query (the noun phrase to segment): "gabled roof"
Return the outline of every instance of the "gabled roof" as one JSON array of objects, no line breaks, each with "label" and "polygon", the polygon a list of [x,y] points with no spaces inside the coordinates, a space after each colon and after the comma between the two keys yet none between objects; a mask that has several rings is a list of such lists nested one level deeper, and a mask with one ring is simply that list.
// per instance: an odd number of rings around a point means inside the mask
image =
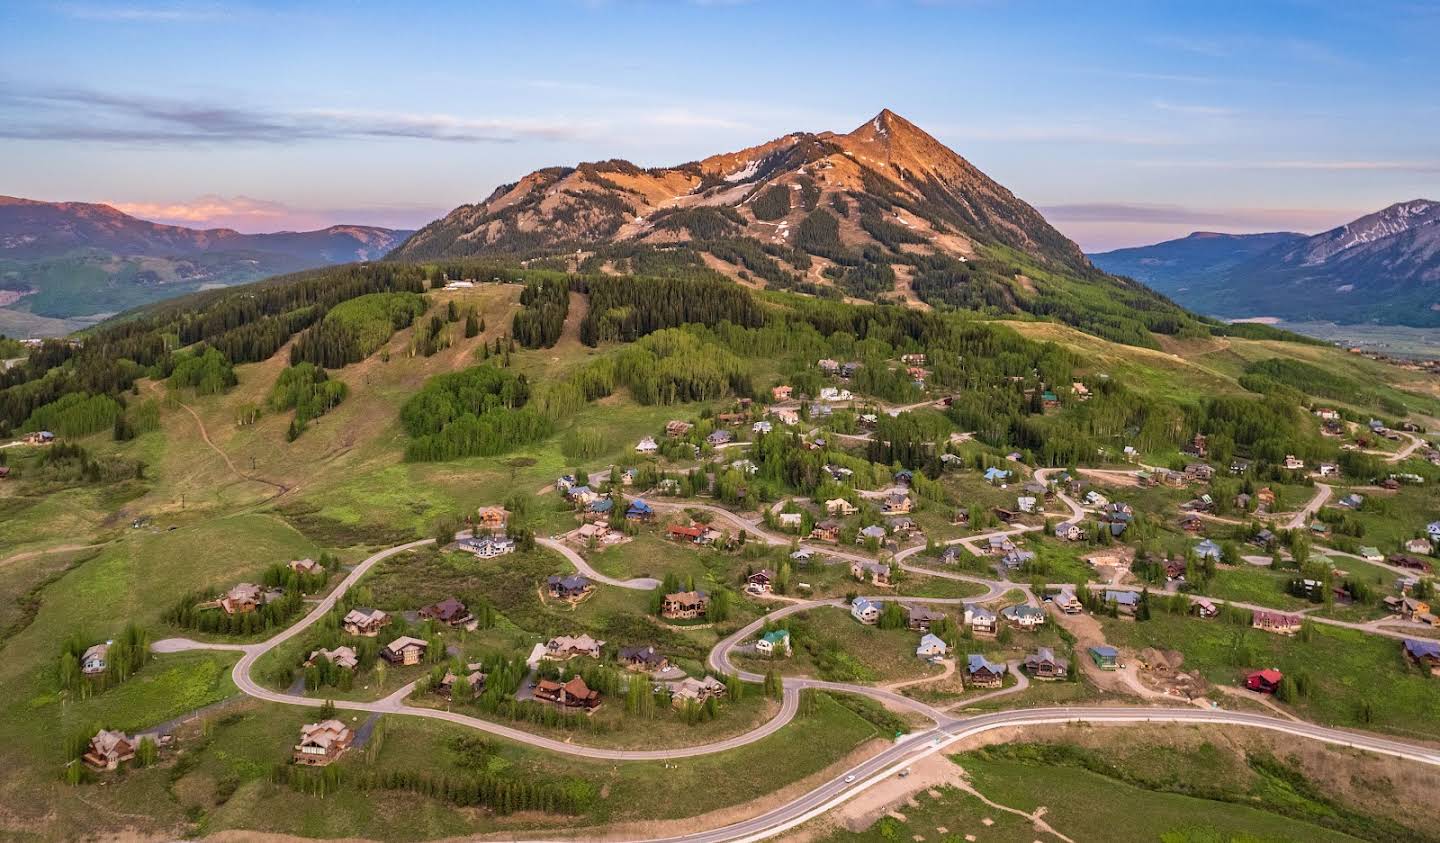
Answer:
[{"label": "gabled roof", "polygon": [[981,654],[969,654],[967,657],[966,674],[974,674],[981,671],[987,671],[993,674],[1004,674],[1008,667],[1003,663],[995,663],[988,660]]}]

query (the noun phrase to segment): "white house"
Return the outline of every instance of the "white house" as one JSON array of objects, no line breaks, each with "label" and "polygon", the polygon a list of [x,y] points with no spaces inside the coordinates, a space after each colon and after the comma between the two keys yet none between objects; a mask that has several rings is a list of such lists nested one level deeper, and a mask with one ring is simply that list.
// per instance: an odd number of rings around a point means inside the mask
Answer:
[{"label": "white house", "polygon": [[779,524],[783,527],[792,528],[796,528],[800,527],[802,520],[802,513],[780,513],[778,517]]},{"label": "white house", "polygon": [[856,597],[851,606],[852,617],[863,624],[873,625],[878,622],[883,606],[880,602],[861,597]]},{"label": "white house", "polygon": [[1083,536],[1083,531],[1081,527],[1077,522],[1067,521],[1056,525],[1054,533],[1057,538],[1069,541],[1079,541]]},{"label": "white house", "polygon": [[922,638],[916,650],[916,656],[925,659],[943,658],[948,652],[948,645],[939,637],[931,633],[926,633]]},{"label": "white house", "polygon": [[638,443],[635,449],[638,452],[644,454],[655,454],[658,450],[658,446],[653,437],[646,436]]},{"label": "white house", "polygon": [[1284,468],[1287,470],[1299,470],[1305,468],[1305,462],[1293,455],[1286,455],[1284,462]]},{"label": "white house", "polygon": [[854,400],[853,393],[847,389],[832,387],[822,387],[818,396],[819,400],[825,402],[837,402]]},{"label": "white house", "polygon": [[994,635],[997,630],[997,617],[994,612],[979,604],[965,603],[964,623],[969,626],[974,634],[981,635]]}]

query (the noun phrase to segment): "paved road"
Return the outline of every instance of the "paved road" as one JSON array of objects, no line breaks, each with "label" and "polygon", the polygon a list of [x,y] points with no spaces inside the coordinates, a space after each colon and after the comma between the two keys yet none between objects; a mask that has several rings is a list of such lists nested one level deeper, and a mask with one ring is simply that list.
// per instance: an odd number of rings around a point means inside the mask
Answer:
[{"label": "paved road", "polygon": [[616,587],[634,590],[652,590],[660,585],[660,581],[652,578],[635,578],[627,580],[621,580],[607,576],[594,569],[587,561],[571,548],[558,540],[537,537],[536,542],[559,553],[572,563],[581,574],[594,581]]},{"label": "paved road", "polygon": [[1285,527],[1292,530],[1304,527],[1309,521],[1324,505],[1330,498],[1333,493],[1332,487],[1324,483],[1316,482],[1315,486],[1316,492],[1309,502],[1286,522]]}]

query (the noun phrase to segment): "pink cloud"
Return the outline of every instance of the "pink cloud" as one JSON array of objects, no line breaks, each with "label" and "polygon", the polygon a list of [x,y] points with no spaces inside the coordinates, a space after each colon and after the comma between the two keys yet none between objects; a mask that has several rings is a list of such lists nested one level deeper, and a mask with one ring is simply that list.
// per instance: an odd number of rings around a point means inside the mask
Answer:
[{"label": "pink cloud", "polygon": [[405,229],[416,228],[444,214],[450,208],[412,205],[317,209],[295,207],[282,202],[239,195],[231,197],[207,194],[188,201],[109,201],[105,203],[127,214],[150,221],[193,228],[230,228],[247,233],[274,232],[284,230],[314,230],[337,224],[374,225]]}]

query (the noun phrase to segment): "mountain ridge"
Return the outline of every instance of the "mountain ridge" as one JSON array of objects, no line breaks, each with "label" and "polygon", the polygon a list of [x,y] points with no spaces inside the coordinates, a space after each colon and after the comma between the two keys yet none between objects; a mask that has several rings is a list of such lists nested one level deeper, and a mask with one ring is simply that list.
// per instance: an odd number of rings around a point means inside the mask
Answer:
[{"label": "mountain ridge", "polygon": [[1372,322],[1420,327],[1440,326],[1440,201],[1413,199],[1394,204],[1313,236],[1279,233],[1226,236],[1249,245],[1227,257],[1211,249],[1193,249],[1186,255],[1187,238],[1091,255],[1097,267],[1136,278],[1204,313],[1231,318],[1269,316],[1294,321]]}]

